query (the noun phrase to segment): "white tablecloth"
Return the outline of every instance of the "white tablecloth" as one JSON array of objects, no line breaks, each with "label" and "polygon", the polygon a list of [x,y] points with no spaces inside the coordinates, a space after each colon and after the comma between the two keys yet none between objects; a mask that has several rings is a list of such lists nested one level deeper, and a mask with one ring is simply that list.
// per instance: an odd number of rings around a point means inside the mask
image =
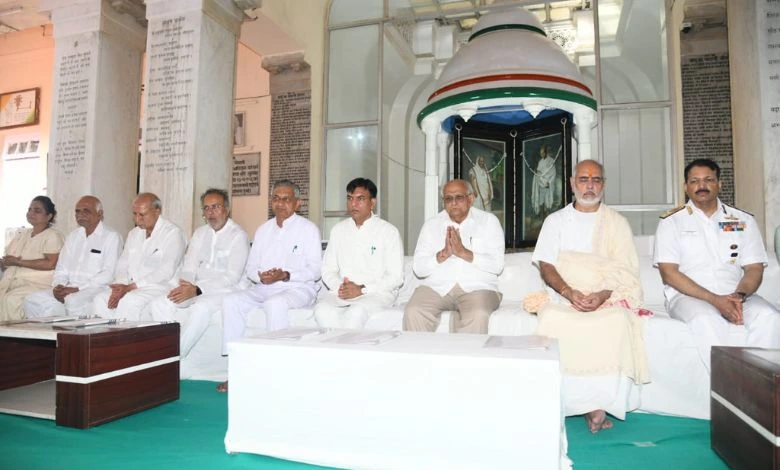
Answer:
[{"label": "white tablecloth", "polygon": [[228,429],[225,440],[227,452],[248,452],[314,464],[344,468],[403,469],[505,469],[516,468],[551,469],[568,466],[560,393],[561,378],[558,345],[553,339],[546,349],[517,349],[484,347],[488,335],[438,335],[434,333],[406,333],[380,344],[343,344],[337,341],[350,331],[336,330],[295,340],[245,338],[229,345],[229,368]]}]

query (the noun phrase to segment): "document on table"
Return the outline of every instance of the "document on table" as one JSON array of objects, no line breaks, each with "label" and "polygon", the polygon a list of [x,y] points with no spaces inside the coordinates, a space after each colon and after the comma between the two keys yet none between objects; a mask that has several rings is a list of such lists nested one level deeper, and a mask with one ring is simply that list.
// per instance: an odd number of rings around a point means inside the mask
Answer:
[{"label": "document on table", "polygon": [[307,337],[318,336],[327,332],[327,329],[323,328],[289,328],[287,329],[279,330],[256,336],[256,338],[276,340],[296,341]]},{"label": "document on table", "polygon": [[58,325],[53,326],[54,329],[63,330],[76,330],[95,326],[114,325],[122,322],[125,320],[123,319],[94,318],[91,319],[79,320]]},{"label": "document on table", "polygon": [[490,336],[482,346],[486,348],[512,349],[525,350],[546,350],[549,346],[550,340],[547,336],[528,335],[524,336]]},{"label": "document on table", "polygon": [[393,339],[401,335],[401,331],[366,331],[361,330],[357,331],[352,331],[344,333],[324,341],[322,342],[327,342],[343,344],[366,345],[376,345],[384,343]]},{"label": "document on table", "polygon": [[29,318],[25,319],[25,322],[32,323],[50,323],[65,322],[76,321],[81,319],[85,319],[84,317],[64,316],[47,316],[49,317]]}]

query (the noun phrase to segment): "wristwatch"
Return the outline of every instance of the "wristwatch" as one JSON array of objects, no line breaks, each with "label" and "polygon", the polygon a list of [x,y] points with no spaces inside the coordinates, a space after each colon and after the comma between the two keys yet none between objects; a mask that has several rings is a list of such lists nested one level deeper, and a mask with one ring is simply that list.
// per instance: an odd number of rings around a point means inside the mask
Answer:
[{"label": "wristwatch", "polygon": [[748,297],[748,295],[744,292],[739,292],[739,291],[734,293],[738,294],[741,298],[741,302],[743,302],[743,304]]},{"label": "wristwatch", "polygon": [[290,279],[290,273],[289,271],[285,271],[285,279],[284,277],[283,282],[288,282]]},{"label": "wristwatch", "polygon": [[361,295],[363,295],[367,294],[367,289],[365,285],[361,285],[359,286],[361,289]]}]

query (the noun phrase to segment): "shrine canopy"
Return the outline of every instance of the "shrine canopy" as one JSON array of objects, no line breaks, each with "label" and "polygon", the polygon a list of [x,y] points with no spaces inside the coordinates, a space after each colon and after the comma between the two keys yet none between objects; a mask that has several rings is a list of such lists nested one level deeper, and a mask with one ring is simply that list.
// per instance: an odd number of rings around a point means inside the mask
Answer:
[{"label": "shrine canopy", "polygon": [[447,132],[451,132],[454,119],[459,116],[467,121],[477,114],[481,120],[511,124],[518,124],[563,111],[573,114],[575,123],[588,135],[596,117],[596,102],[590,89],[585,85],[577,67],[554,41],[549,38],[535,16],[522,8],[484,15],[474,28],[469,40],[445,66],[426,105],[417,116],[417,123],[422,128],[438,124]]}]

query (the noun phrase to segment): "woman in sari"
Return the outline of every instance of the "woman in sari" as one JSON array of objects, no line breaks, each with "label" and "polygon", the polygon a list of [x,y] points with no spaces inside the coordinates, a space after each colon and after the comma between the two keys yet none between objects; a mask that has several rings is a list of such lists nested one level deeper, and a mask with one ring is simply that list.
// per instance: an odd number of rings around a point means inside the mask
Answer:
[{"label": "woman in sari", "polygon": [[33,228],[21,230],[7,245],[4,258],[0,258],[0,266],[4,271],[0,283],[0,321],[17,320],[23,317],[23,300],[29,294],[35,291],[50,288],[59,253],[64,243],[62,235],[51,227],[55,220],[56,212],[54,203],[47,196],[37,196],[32,201],[27,212],[27,220]]}]

